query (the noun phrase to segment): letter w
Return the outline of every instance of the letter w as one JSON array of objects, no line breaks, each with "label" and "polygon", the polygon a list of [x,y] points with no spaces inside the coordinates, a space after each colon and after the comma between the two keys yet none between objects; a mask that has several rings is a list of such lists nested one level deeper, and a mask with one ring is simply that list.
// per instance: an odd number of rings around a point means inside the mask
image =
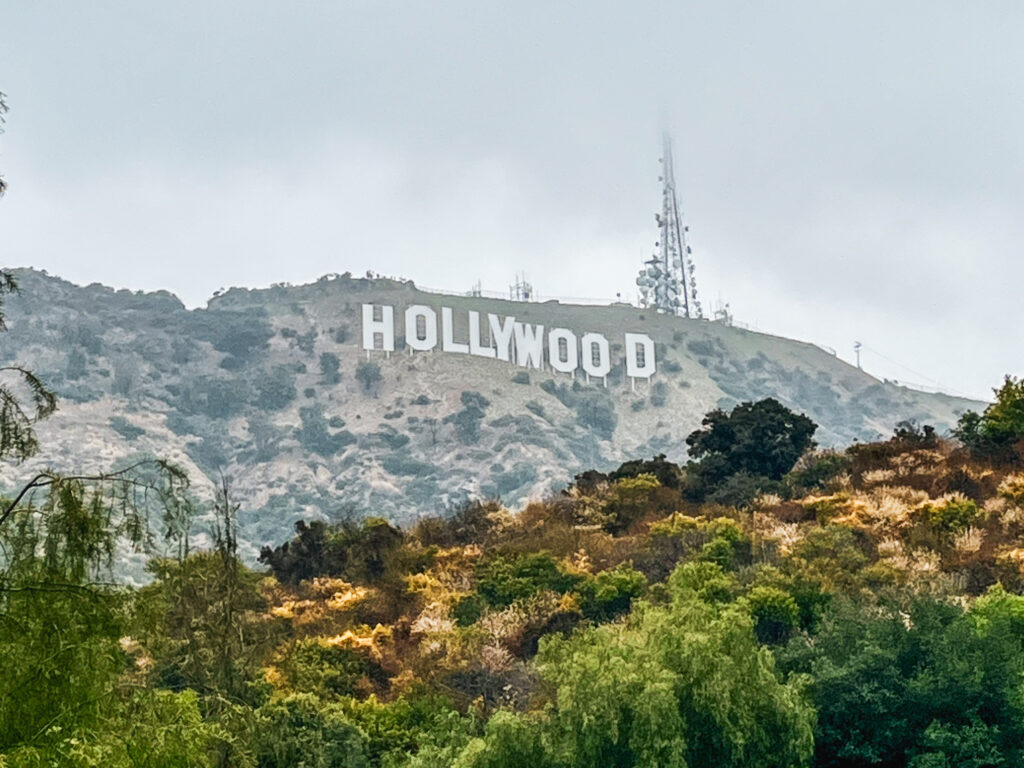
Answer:
[{"label": "letter w", "polygon": [[544,326],[525,324],[516,322],[514,326],[514,330],[517,364],[524,367],[532,367],[540,369],[543,363],[543,352]]}]

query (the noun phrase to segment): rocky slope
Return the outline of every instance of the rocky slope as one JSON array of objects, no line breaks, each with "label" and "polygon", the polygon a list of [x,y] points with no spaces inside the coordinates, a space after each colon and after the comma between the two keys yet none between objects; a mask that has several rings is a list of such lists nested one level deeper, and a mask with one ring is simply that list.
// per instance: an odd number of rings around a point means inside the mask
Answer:
[{"label": "rocky slope", "polygon": [[[103,469],[144,453],[179,461],[191,471],[198,494],[207,497],[218,471],[229,475],[242,506],[240,520],[250,556],[259,544],[282,541],[299,517],[373,514],[401,521],[449,507],[471,496],[499,496],[511,506],[565,483],[579,470],[663,452],[676,461],[685,458],[685,438],[708,410],[770,395],[809,415],[819,424],[818,443],[832,446],[889,434],[895,421],[912,418],[946,430],[972,401],[920,392],[879,381],[813,345],[707,322],[668,317],[629,306],[576,306],[430,294],[398,281],[331,276],[305,286],[278,285],[264,290],[232,289],[213,298],[205,309],[188,310],[170,293],[134,293],[93,284],[84,288],[33,270],[18,270],[23,293],[8,300],[8,333],[0,335],[0,361],[23,363],[38,372],[62,397],[60,411],[40,428],[43,451],[29,463],[1,468],[0,483],[11,488],[38,466]],[[362,351],[361,304],[393,304],[399,315],[409,304],[452,307],[456,337],[465,338],[467,310],[510,316],[524,322],[602,333],[611,341],[613,367],[606,385],[550,370],[523,369],[511,363],[437,351],[412,353],[402,342],[392,354]],[[658,374],[632,386],[620,363],[623,330],[648,334],[657,346]]]}]

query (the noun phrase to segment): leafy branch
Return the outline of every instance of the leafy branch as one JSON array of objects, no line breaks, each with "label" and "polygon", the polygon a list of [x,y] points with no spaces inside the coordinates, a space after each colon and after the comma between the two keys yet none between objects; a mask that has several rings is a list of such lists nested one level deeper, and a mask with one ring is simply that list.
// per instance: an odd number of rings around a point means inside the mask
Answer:
[{"label": "leafy branch", "polygon": [[102,566],[111,564],[117,542],[123,539],[134,545],[149,547],[153,544],[151,520],[156,513],[161,513],[164,539],[186,550],[189,526],[194,510],[188,495],[189,479],[182,468],[161,459],[144,459],[116,471],[93,474],[64,475],[48,469],[37,473],[8,501],[0,507],[0,540],[15,550],[5,552],[10,562],[35,560],[30,553],[41,552],[44,568],[51,573],[63,573],[74,583]]}]

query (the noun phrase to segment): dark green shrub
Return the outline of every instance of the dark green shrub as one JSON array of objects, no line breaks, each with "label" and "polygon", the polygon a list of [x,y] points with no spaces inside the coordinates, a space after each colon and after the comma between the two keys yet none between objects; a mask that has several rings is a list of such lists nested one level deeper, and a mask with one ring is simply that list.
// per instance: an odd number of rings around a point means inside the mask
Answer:
[{"label": "dark green shrub", "polygon": [[686,346],[689,351],[697,356],[706,357],[711,357],[717,355],[717,350],[712,340],[708,339],[697,339],[687,342]]},{"label": "dark green shrub", "polygon": [[599,436],[605,439],[612,439],[617,425],[617,417],[610,395],[596,391],[581,393],[574,406],[579,424],[591,430]]},{"label": "dark green shrub", "polygon": [[118,416],[114,416],[109,419],[109,424],[112,429],[126,439],[132,441],[145,434],[145,430],[134,425],[127,421],[124,417]]},{"label": "dark green shrub", "polygon": [[320,355],[320,365],[323,383],[326,385],[335,385],[340,382],[341,378],[340,369],[340,361],[337,355],[329,352],[325,352]]},{"label": "dark green shrub", "polygon": [[433,464],[417,460],[413,458],[399,454],[384,456],[381,460],[381,466],[388,472],[395,475],[414,476],[428,476],[436,473],[437,467]]},{"label": "dark green shrub", "polygon": [[312,354],[314,351],[316,338],[318,334],[315,328],[309,328],[311,329],[304,334],[299,334],[294,338],[299,349],[307,354]]},{"label": "dark green shrub", "polygon": [[452,610],[452,616],[458,626],[464,627],[472,625],[482,617],[487,607],[487,603],[485,599],[478,594],[471,594],[460,599],[456,604]]},{"label": "dark green shrub", "polygon": [[653,384],[649,398],[653,407],[660,408],[666,405],[668,389],[667,384],[663,381],[658,381]]},{"label": "dark green shrub", "polygon": [[253,405],[262,410],[278,411],[286,407],[294,400],[297,395],[293,375],[287,366],[280,365],[275,367],[269,372],[265,371],[256,377],[253,383],[254,394]]},{"label": "dark green shrub", "polygon": [[274,334],[263,310],[197,310],[188,314],[197,338],[210,342],[216,350],[246,361],[265,349],[269,340]]},{"label": "dark green shrub", "polygon": [[777,644],[786,641],[799,625],[799,610],[796,602],[791,595],[780,589],[770,586],[757,586],[747,596],[750,613],[755,623],[754,630],[760,642],[764,644]]},{"label": "dark green shrub", "polygon": [[543,406],[539,403],[535,401],[528,401],[524,407],[529,411],[539,417],[544,418],[545,416],[545,411]]},{"label": "dark green shrub", "polygon": [[478,392],[472,391],[463,391],[460,396],[460,400],[464,407],[469,408],[478,408],[483,411],[490,405],[490,401]]},{"label": "dark green shrub", "polygon": [[600,622],[609,621],[629,610],[633,599],[642,595],[646,588],[647,582],[645,576],[630,565],[624,564],[610,570],[601,571],[595,576],[588,577],[579,584],[575,590],[580,596],[583,615],[590,620]]},{"label": "dark green shrub", "polygon": [[344,431],[331,434],[328,429],[328,423],[324,416],[321,408],[315,405],[300,408],[301,428],[297,430],[296,437],[305,448],[326,457],[334,455],[350,444],[355,443],[355,438],[351,433]]},{"label": "dark green shrub", "polygon": [[937,504],[929,504],[924,510],[924,516],[930,526],[937,531],[944,534],[955,535],[969,528],[980,515],[979,507],[973,500],[953,498]]},{"label": "dark green shrub", "polygon": [[241,411],[251,396],[248,383],[243,380],[217,378],[206,376],[199,376],[183,387],[178,404],[179,409],[186,414],[199,414],[218,419],[232,418]]},{"label": "dark green shrub", "polygon": [[477,592],[491,607],[504,608],[516,601],[530,597],[543,590],[549,590],[560,594],[570,591],[581,577],[565,572],[554,558],[545,553],[529,553],[510,558],[499,555],[477,567]]},{"label": "dark green shrub", "polygon": [[650,460],[633,460],[625,462],[607,476],[610,480],[615,481],[625,478],[634,478],[640,475],[652,475],[658,480],[659,484],[667,488],[679,489],[681,485],[683,474],[681,467],[677,464],[667,460],[665,454],[658,454]]},{"label": "dark green shrub", "polygon": [[355,378],[360,385],[364,394],[371,396],[376,398],[379,394],[380,385],[382,381],[382,376],[380,366],[375,362],[363,360],[357,365],[355,373]]},{"label": "dark green shrub", "polygon": [[260,768],[292,768],[299,765],[315,768],[371,768],[366,754],[365,738],[359,729],[345,718],[338,705],[326,705],[313,695],[298,694],[266,703],[256,711],[252,746],[253,754]]}]

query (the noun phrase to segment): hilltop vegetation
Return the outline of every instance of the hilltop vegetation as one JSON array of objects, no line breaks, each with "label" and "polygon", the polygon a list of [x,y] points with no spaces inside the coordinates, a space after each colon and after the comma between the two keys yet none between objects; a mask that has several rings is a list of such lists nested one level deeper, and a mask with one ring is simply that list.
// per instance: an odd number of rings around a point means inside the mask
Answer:
[{"label": "hilltop vegetation", "polygon": [[[961,417],[962,444],[907,421],[888,440],[832,451],[813,447],[814,422],[770,400],[710,413],[689,438],[695,458],[682,467],[661,456],[625,462],[612,472],[585,471],[561,490],[514,513],[497,502],[478,502],[401,527],[377,516],[299,522],[292,538],[262,549],[260,570],[238,559],[238,506],[227,478],[218,487],[206,550],[193,549],[196,524],[180,474],[167,465],[94,477],[51,476],[35,495],[5,503],[0,528],[0,764],[7,766],[280,766],[522,768],[761,766],[1008,766],[1021,764],[1024,741],[1024,389],[1010,378],[986,411]],[[160,537],[165,555],[148,560],[149,584],[135,589],[105,583],[119,541],[150,549]],[[471,395],[464,409],[487,407]]]}]

